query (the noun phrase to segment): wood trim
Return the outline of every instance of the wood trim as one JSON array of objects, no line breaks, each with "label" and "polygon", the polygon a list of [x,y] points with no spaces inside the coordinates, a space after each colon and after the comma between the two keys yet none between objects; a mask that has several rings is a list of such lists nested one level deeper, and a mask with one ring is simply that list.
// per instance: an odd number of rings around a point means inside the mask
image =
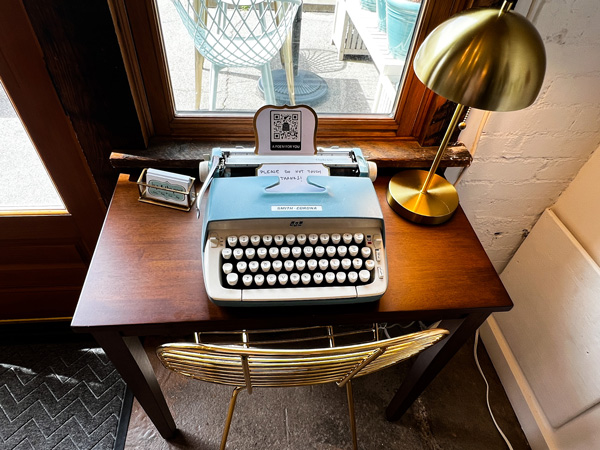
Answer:
[{"label": "wood trim", "polygon": [[[179,116],[175,112],[160,31],[160,26],[157,21],[155,0],[141,2],[133,0],[110,0],[115,5],[110,9],[119,12],[116,26],[118,33],[123,33],[119,23],[129,20],[131,36],[135,44],[139,71],[142,75],[156,137],[200,138],[206,140],[231,140],[235,141],[254,140],[251,114],[226,115],[222,114],[205,114],[194,116]],[[395,116],[391,117],[373,115],[365,116],[335,116],[325,114],[320,116],[318,138],[386,138],[401,137],[421,140],[427,133],[428,124],[426,120],[434,115],[430,108],[435,107],[435,95],[418,80],[413,71],[411,58]],[[472,0],[433,0],[428,2],[417,32],[417,46],[431,30],[449,16],[471,5]],[[120,36],[121,50],[130,65],[136,64],[131,59],[131,41]],[[130,79],[133,91],[139,91],[139,76]]]},{"label": "wood trim", "polygon": [[135,51],[135,46],[126,9],[123,3],[115,0],[108,0],[108,4],[115,28],[117,37],[122,53],[125,68],[131,89],[133,99],[140,124],[145,145],[148,145],[149,137],[154,134],[154,128],[148,103],[145,92],[145,87]]}]

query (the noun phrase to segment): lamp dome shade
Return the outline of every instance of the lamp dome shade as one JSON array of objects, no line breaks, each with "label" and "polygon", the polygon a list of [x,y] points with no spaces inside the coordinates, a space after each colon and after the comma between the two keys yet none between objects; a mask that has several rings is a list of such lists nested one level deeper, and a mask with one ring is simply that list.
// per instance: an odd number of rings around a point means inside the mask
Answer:
[{"label": "lamp dome shade", "polygon": [[454,102],[480,109],[494,111],[511,111],[525,108],[534,102],[542,86],[546,65],[546,54],[542,39],[535,27],[522,15],[509,11],[485,8],[469,10],[455,15],[434,29],[421,45],[414,59],[414,70],[419,79],[434,92]]}]

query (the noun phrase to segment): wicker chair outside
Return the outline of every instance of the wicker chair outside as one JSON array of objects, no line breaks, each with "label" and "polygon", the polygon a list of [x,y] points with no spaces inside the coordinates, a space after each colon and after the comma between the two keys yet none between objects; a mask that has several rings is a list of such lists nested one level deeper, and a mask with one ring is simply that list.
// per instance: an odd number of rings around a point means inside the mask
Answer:
[{"label": "wicker chair outside", "polygon": [[[211,63],[209,110],[213,111],[216,107],[218,75],[224,67],[252,67],[261,69],[266,104],[275,104],[275,96],[270,64],[275,55],[283,48],[283,58],[291,104],[295,103],[293,96],[293,70],[291,58],[291,41],[290,37],[293,21],[303,0],[171,0],[194,43],[197,52]],[[202,58],[197,60],[196,73],[202,72]],[[199,106],[199,97],[195,103]]]}]

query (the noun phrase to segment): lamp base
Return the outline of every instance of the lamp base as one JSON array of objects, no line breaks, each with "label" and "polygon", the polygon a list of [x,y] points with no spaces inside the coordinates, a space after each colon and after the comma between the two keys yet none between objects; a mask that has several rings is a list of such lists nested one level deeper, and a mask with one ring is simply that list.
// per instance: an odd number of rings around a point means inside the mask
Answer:
[{"label": "lamp base", "polygon": [[429,172],[421,170],[408,170],[396,174],[390,181],[387,193],[387,202],[394,211],[407,220],[420,224],[435,225],[443,223],[450,219],[458,206],[459,200],[455,187],[441,176],[435,174],[426,193],[421,194],[420,191]]}]

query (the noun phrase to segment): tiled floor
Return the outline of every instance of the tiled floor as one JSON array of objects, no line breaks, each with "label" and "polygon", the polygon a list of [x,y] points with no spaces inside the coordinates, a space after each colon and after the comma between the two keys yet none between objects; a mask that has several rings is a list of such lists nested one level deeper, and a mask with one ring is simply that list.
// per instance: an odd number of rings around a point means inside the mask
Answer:
[{"label": "tiled floor", "polygon": [[[485,401],[485,385],[475,365],[472,340],[454,358],[401,419],[396,422],[388,422],[384,416],[384,410],[411,363],[406,363],[366,377],[355,379],[354,386],[359,449],[449,449],[474,450],[507,448],[489,415]],[[279,449],[292,450],[319,449],[334,450],[351,448],[345,391],[332,384],[313,387],[278,389],[257,389],[250,395],[243,391],[239,397],[228,441],[228,449]],[[178,436],[168,441],[163,440],[135,401],[125,447],[130,450],[143,448],[147,450],[178,449],[218,449],[231,388],[186,379],[163,368],[154,355],[154,348],[161,342],[157,339],[147,339],[146,344],[148,353],[178,427]],[[514,449],[525,449],[529,447],[485,351],[479,346],[479,357],[491,386],[490,400],[496,419],[511,442]]]}]

